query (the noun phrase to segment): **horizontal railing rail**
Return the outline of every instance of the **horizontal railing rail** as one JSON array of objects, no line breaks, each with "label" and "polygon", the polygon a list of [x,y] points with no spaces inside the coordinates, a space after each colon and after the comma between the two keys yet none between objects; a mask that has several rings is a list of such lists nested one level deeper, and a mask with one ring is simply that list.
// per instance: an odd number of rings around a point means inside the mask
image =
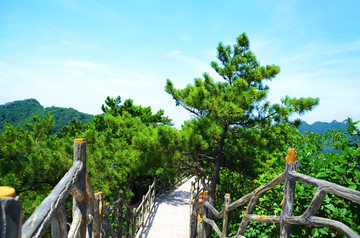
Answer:
[{"label": "horizontal railing rail", "polygon": [[[86,167],[86,142],[82,139],[76,139],[74,145],[74,160],[72,166],[56,186],[37,208],[21,227],[22,217],[21,201],[19,196],[15,197],[15,193],[11,193],[9,197],[0,197],[0,237],[12,238],[14,237],[19,238],[42,237],[51,224],[51,236],[55,238],[71,237],[77,237],[84,238],[89,237],[93,238],[121,237],[134,238],[140,236],[144,228],[145,222],[151,216],[155,201],[156,178],[138,206],[132,206],[125,201],[123,197],[123,191],[120,191],[118,200],[111,206],[108,204],[103,205],[103,196],[102,191],[94,195]],[[66,216],[65,204],[65,200],[70,193],[73,197],[72,222],[69,229]]]},{"label": "horizontal railing rail", "polygon": [[[233,238],[242,238],[250,221],[265,223],[280,223],[280,238],[290,238],[290,224],[305,225],[310,225],[318,227],[329,227],[337,230],[348,237],[355,238],[360,238],[358,234],[350,228],[341,222],[325,218],[315,216],[327,194],[333,194],[338,196],[360,204],[360,191],[355,190],[341,186],[337,184],[302,174],[296,171],[296,151],[290,148],[285,161],[287,161],[285,171],[270,181],[254,190],[250,193],[231,203],[230,194],[225,194],[224,205],[221,211],[217,211],[208,201],[208,191],[204,192],[203,204],[199,213],[202,215],[202,219],[197,221],[202,226],[201,233],[199,231],[196,237],[211,237],[211,234],[206,234],[207,230],[205,226],[210,225],[219,237],[227,237],[228,233],[228,213],[233,210],[247,203],[247,207],[243,214],[244,214],[236,234]],[[284,182],[284,198],[282,204],[282,208],[280,216],[272,215],[268,216],[252,214],[259,199],[269,190],[275,187]],[[294,200],[295,182],[307,184],[318,188],[306,211],[301,216],[292,216]],[[223,226],[221,231],[213,219],[209,219],[210,212],[215,218],[223,218]]]}]

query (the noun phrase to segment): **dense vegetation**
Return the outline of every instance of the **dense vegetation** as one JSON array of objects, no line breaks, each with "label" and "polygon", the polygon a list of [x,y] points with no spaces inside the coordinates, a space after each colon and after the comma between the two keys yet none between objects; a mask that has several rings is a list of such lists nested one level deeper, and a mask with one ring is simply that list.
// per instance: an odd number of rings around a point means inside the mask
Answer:
[{"label": "dense vegetation", "polygon": [[204,80],[196,78],[194,84],[179,90],[174,88],[173,84],[169,79],[165,90],[172,95],[177,105],[181,106],[194,115],[194,119],[185,124],[184,129],[190,137],[197,138],[182,153],[179,159],[191,168],[195,168],[198,173],[204,178],[208,178],[210,182],[209,187],[203,178],[203,185],[209,193],[209,202],[214,206],[216,199],[216,189],[219,181],[220,171],[224,169],[240,172],[254,179],[258,174],[263,172],[260,159],[264,159],[273,151],[278,149],[285,150],[292,125],[298,125],[300,121],[290,122],[289,117],[296,113],[302,114],[310,110],[319,103],[319,99],[307,98],[291,98],[287,96],[283,99],[281,104],[272,104],[267,100],[269,89],[265,82],[274,79],[280,71],[280,67],[273,65],[261,66],[254,54],[250,49],[250,42],[245,33],[236,38],[236,43],[233,47],[219,43],[217,61],[210,62],[212,67],[223,80],[216,83],[208,73],[204,73]]},{"label": "dense vegetation", "polygon": [[[356,190],[360,190],[360,149],[359,145],[360,141],[360,132],[357,126],[359,122],[353,122],[349,117],[348,122],[348,128],[337,130],[330,130],[323,134],[318,134],[310,131],[303,133],[296,133],[289,142],[289,147],[295,148],[297,152],[297,171],[307,175],[339,184]],[[286,151],[275,150],[267,156],[271,158],[264,162],[264,172],[253,180],[247,178],[242,174],[226,170],[221,174],[220,178],[219,195],[223,195],[230,191],[233,202],[241,197],[274,178],[284,170]],[[360,213],[359,204],[354,203],[333,195],[327,195],[319,211],[316,215],[319,216],[340,221],[344,223],[354,230],[360,233]],[[283,186],[281,185],[267,192],[260,200],[255,209],[254,213],[261,215],[280,215],[281,209],[281,203],[283,195]],[[316,189],[307,185],[297,183],[295,191],[294,215],[301,215],[306,209],[311,201]],[[292,225],[291,231],[292,237],[343,237],[339,232],[326,228],[318,228],[310,226],[300,226]],[[279,224],[266,224],[250,222],[245,237],[278,237],[280,229]],[[242,216],[241,209],[229,213],[231,218],[230,231],[233,236],[236,233]],[[337,153],[325,151],[325,147],[332,147]],[[224,205],[222,200],[216,203],[218,209]],[[245,206],[241,208],[244,210]]]},{"label": "dense vegetation", "polygon": [[115,201],[120,189],[124,190],[127,199],[133,198],[134,203],[145,192],[155,176],[166,181],[173,182],[180,171],[175,171],[172,158],[162,144],[171,139],[166,136],[175,130],[171,127],[171,120],[164,116],[162,109],[153,115],[150,107],[135,106],[131,100],[126,100],[121,106],[121,98],[114,99],[108,98],[102,107],[104,114],[96,116],[92,123],[84,123],[75,119],[71,120],[70,124],[63,127],[63,132],[53,134],[54,119],[52,115],[47,114],[41,119],[34,115],[32,123],[28,122],[21,126],[13,126],[7,123],[4,130],[0,135],[0,184],[14,187],[23,200],[24,214],[25,219],[52,189],[71,166],[72,160],[74,138],[80,137],[85,139],[87,143],[87,164],[91,182],[95,191],[102,190],[107,201]]},{"label": "dense vegetation", "polygon": [[27,100],[14,101],[0,106],[0,131],[3,131],[7,122],[14,126],[23,125],[26,121],[28,122],[32,121],[32,116],[35,115],[39,118],[44,118],[49,112],[53,117],[55,122],[51,130],[55,133],[60,132],[64,125],[68,125],[72,119],[76,119],[81,121],[85,123],[91,122],[94,116],[89,114],[82,113],[72,108],[50,107],[45,108],[35,99],[25,99]]},{"label": "dense vegetation", "polygon": [[[155,176],[166,181],[174,182],[176,177],[183,173],[200,175],[203,182],[210,181],[208,188],[212,204],[221,209],[224,194],[230,192],[233,200],[237,199],[270,180],[283,171],[285,164],[285,157],[288,147],[296,148],[298,155],[298,172],[337,183],[344,186],[360,190],[360,150],[359,145],[360,133],[356,123],[349,118],[342,128],[328,131],[322,134],[312,132],[306,123],[288,120],[290,116],[297,113],[301,114],[312,109],[319,103],[319,99],[285,97],[280,104],[272,104],[266,100],[269,90],[266,81],[274,79],[280,68],[273,65],[261,66],[250,48],[249,40],[246,35],[241,34],[233,47],[218,44],[218,61],[210,64],[224,80],[216,82],[205,72],[204,79],[198,78],[184,89],[176,89],[171,81],[167,81],[166,90],[174,99],[176,104],[183,107],[195,116],[186,122],[180,130],[173,127],[171,121],[161,109],[154,114],[150,107],[135,105],[131,98],[122,102],[121,98],[107,98],[102,108],[103,114],[92,117],[90,121],[73,115],[68,117],[70,111],[53,108],[49,114],[36,100],[32,99],[1,106],[1,120],[14,123],[6,123],[0,134],[0,184],[14,187],[23,200],[24,218],[26,219],[72,165],[73,144],[74,138],[84,138],[87,143],[87,167],[94,190],[103,190],[106,201],[114,201],[120,189],[124,190],[126,199],[132,199],[135,204]],[[358,205],[333,196],[327,196],[318,215],[342,221],[358,232],[360,231],[360,210]],[[265,194],[256,208],[256,214],[280,214],[283,188],[279,186]],[[293,237],[343,237],[336,232],[327,228],[292,226]],[[251,223],[245,237],[279,237],[279,226],[272,224]],[[299,215],[311,201],[315,189],[297,183],[294,214]],[[230,233],[234,236],[242,215],[240,211],[230,213]],[[57,120],[63,120],[62,130],[54,129]],[[56,118],[55,109],[65,114]],[[336,152],[330,152],[324,147],[330,147]]]}]

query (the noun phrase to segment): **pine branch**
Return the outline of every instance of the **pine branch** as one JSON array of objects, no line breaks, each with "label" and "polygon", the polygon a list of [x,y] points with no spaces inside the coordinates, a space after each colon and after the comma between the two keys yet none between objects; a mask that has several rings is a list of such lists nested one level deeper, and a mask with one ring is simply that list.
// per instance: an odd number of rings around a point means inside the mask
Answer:
[{"label": "pine branch", "polygon": [[185,156],[190,156],[198,158],[200,160],[206,160],[215,161],[215,158],[204,154],[193,153],[189,152],[182,152],[181,154]]},{"label": "pine branch", "polygon": [[180,158],[177,159],[185,165],[189,167],[187,168],[192,168],[196,170],[198,172],[202,174],[204,174],[203,168],[199,166],[189,162],[189,161],[184,160]]}]

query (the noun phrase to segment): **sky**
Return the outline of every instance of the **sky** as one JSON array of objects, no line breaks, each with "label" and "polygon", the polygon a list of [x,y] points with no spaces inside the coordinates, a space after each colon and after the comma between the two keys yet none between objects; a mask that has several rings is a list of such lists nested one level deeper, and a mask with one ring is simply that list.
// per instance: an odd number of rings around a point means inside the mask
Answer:
[{"label": "sky", "polygon": [[94,115],[102,113],[101,106],[108,96],[114,98],[121,95],[122,101],[133,98],[135,105],[150,106],[155,111],[163,109],[179,129],[183,121],[192,117],[184,109],[177,107],[171,96],[164,91],[166,79],[170,79],[179,90],[207,72],[216,79],[220,80],[210,65],[210,61],[216,61],[216,48],[219,42],[233,46],[237,37],[245,32],[250,40],[250,47],[262,65],[273,64],[280,66],[281,70],[277,77],[268,83],[270,90],[268,99],[273,103],[278,103],[287,95],[291,97],[314,97],[320,99],[320,104],[314,110],[299,117],[309,123],[317,121],[342,121],[348,117],[360,121],[360,0],[301,0],[209,1],[200,0],[168,1],[135,1],[47,0],[0,0],[0,104],[31,98],[35,98],[45,107],[53,106],[71,108]]}]

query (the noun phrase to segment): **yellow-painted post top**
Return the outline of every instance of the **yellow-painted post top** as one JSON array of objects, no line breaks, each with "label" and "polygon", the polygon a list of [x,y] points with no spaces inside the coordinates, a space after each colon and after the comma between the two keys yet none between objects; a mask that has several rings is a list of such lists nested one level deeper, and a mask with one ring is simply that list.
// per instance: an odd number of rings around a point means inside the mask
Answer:
[{"label": "yellow-painted post top", "polygon": [[296,150],[292,148],[289,148],[287,154],[286,158],[284,159],[286,159],[286,163],[295,163],[296,159]]},{"label": "yellow-painted post top", "polygon": [[11,197],[15,198],[16,197],[15,190],[14,188],[6,186],[0,186],[0,197]]},{"label": "yellow-painted post top", "polygon": [[100,192],[94,194],[96,198],[99,198],[100,195],[100,200],[102,203],[103,199],[103,192],[100,191]]},{"label": "yellow-painted post top", "polygon": [[264,220],[266,217],[265,215],[259,215],[261,216],[257,216],[256,219]]},{"label": "yellow-painted post top", "polygon": [[84,139],[82,138],[77,138],[76,140],[75,138],[75,143],[80,143],[84,142]]},{"label": "yellow-painted post top", "polygon": [[230,197],[230,193],[226,193],[225,196],[226,197]]}]

